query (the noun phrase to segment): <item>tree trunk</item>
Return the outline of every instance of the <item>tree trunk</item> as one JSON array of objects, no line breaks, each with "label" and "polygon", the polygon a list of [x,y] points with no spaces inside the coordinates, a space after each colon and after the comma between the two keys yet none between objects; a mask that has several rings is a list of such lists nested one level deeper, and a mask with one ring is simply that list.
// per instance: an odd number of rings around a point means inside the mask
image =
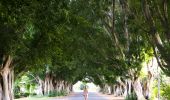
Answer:
[{"label": "tree trunk", "polygon": [[47,94],[48,94],[48,89],[49,83],[48,85],[49,81],[48,83],[49,79],[47,76],[45,79],[44,89],[44,93]]},{"label": "tree trunk", "polygon": [[115,94],[116,92],[115,96],[119,96],[120,94],[120,86],[118,85],[117,84],[116,89]]},{"label": "tree trunk", "polygon": [[9,72],[8,71],[4,71],[1,75],[2,75],[3,81],[3,85],[4,95],[3,99],[6,100],[10,100],[10,93],[8,89],[9,89],[8,78],[8,74]]},{"label": "tree trunk", "polygon": [[37,76],[39,87],[38,85],[38,89],[37,94],[43,96],[44,94],[44,81],[42,80],[38,77]]},{"label": "tree trunk", "polygon": [[60,91],[64,90],[64,81],[61,81],[60,87],[61,85],[61,90]]},{"label": "tree trunk", "polygon": [[113,86],[113,90],[114,92],[113,93],[115,97],[116,95],[116,91],[117,85],[115,85]]},{"label": "tree trunk", "polygon": [[128,94],[129,94],[133,93],[131,91],[132,87],[131,89],[132,83],[132,82],[129,78],[128,83]]},{"label": "tree trunk", "polygon": [[143,88],[144,92],[143,90],[144,94],[145,98],[146,98],[150,99],[152,90],[152,84],[154,80],[154,76],[156,76],[153,74],[157,72],[153,72],[157,69],[158,65],[156,65],[156,58],[152,58],[152,62],[151,60],[149,64],[147,64],[148,77],[144,85],[144,90]]},{"label": "tree trunk", "polygon": [[111,94],[114,94],[114,85],[111,85]]},{"label": "tree trunk", "polygon": [[70,93],[69,84],[68,82],[64,82],[65,85],[64,86],[67,93],[68,95]]},{"label": "tree trunk", "polygon": [[51,78],[50,73],[47,72],[46,75],[45,79],[45,83],[44,90],[45,94],[49,94],[51,90],[51,83],[50,85]]},{"label": "tree trunk", "polygon": [[[3,93],[1,84],[0,82],[0,100],[2,100],[3,94],[1,93]],[[1,82],[1,78],[0,81]]]},{"label": "tree trunk", "polygon": [[49,83],[50,91],[54,91],[53,80],[53,78],[52,75],[49,81]]},{"label": "tree trunk", "polygon": [[11,75],[12,75],[10,71],[11,70],[7,70],[2,72],[1,71],[1,76],[0,77],[2,77],[2,81],[0,85],[1,91],[0,89],[1,93],[0,91],[1,94],[0,95],[1,95],[3,99],[0,100],[13,100],[14,99],[13,96],[13,86],[12,88],[13,84],[12,79]]},{"label": "tree trunk", "polygon": [[108,84],[104,84],[103,89],[102,87],[102,91],[104,94],[108,94],[109,92],[109,88]]},{"label": "tree trunk", "polygon": [[70,84],[70,92],[73,92],[73,86],[74,85]]},{"label": "tree trunk", "polygon": [[138,100],[146,100],[143,95],[143,92],[141,84],[139,78],[137,78],[134,83],[133,86],[135,92],[137,96]]},{"label": "tree trunk", "polygon": [[114,96],[120,96],[121,94],[121,88],[120,84],[116,84],[114,87]]},{"label": "tree trunk", "polygon": [[44,93],[47,94],[47,80],[45,80],[44,85]]},{"label": "tree trunk", "polygon": [[128,93],[128,80],[125,80],[124,92],[123,96],[126,97]]},{"label": "tree trunk", "polygon": [[59,87],[58,82],[59,81],[55,80],[55,90],[57,91]]},{"label": "tree trunk", "polygon": [[3,62],[1,66],[0,67],[1,68],[0,73],[0,81],[1,79],[0,86],[0,100],[11,100],[15,99],[13,97],[13,69],[11,68],[12,58],[9,56],[3,56]]},{"label": "tree trunk", "polygon": [[56,89],[58,91],[62,91],[63,89],[63,81],[59,80],[58,82],[57,80]]}]

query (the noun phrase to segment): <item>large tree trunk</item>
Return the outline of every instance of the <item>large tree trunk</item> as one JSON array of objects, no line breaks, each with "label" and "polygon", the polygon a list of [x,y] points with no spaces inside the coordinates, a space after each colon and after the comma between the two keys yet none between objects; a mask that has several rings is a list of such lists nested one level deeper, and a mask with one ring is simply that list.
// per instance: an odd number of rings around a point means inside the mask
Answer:
[{"label": "large tree trunk", "polygon": [[55,90],[58,91],[62,91],[64,88],[64,81],[62,80],[57,80],[56,83]]},{"label": "large tree trunk", "polygon": [[1,73],[3,81],[3,85],[4,95],[3,99],[6,100],[10,100],[10,91],[8,90],[10,87],[9,88],[8,77],[9,72],[7,71],[8,70],[4,71]]},{"label": "large tree trunk", "polygon": [[44,93],[47,94],[48,94],[48,82],[47,81],[49,80],[45,79],[44,86]]},{"label": "large tree trunk", "polygon": [[[3,94],[1,83],[0,84],[0,100],[2,100],[2,95],[3,97],[2,92]],[[0,82],[1,82],[1,81],[0,80]]]},{"label": "large tree trunk", "polygon": [[45,94],[49,94],[49,84],[50,78],[49,73],[46,73],[44,85],[44,92]]},{"label": "large tree trunk", "polygon": [[74,91],[73,90],[73,86],[71,82],[69,85],[70,92]]},{"label": "large tree trunk", "polygon": [[114,94],[114,85],[111,85],[111,94]]},{"label": "large tree trunk", "polygon": [[0,100],[11,100],[15,99],[13,97],[13,69],[11,68],[12,58],[9,56],[4,56],[3,58],[3,62],[1,66],[0,67],[1,68],[0,73],[0,82],[1,80],[0,85]]},{"label": "large tree trunk", "polygon": [[70,84],[68,82],[64,82],[64,86],[67,93],[68,95],[70,92]]},{"label": "large tree trunk", "polygon": [[133,87],[135,92],[137,96],[137,99],[140,100],[146,100],[143,95],[143,92],[141,84],[139,78],[137,78],[134,82]]},{"label": "large tree trunk", "polygon": [[44,81],[37,76],[39,87],[38,85],[38,89],[37,94],[43,96],[44,94]]},{"label": "large tree trunk", "polygon": [[116,84],[114,88],[114,96],[122,96],[123,94],[123,90],[121,85],[120,84]]},{"label": "large tree trunk", "polygon": [[46,75],[44,85],[44,93],[47,94],[48,94],[52,91],[54,91],[53,77],[50,73],[46,73]]},{"label": "large tree trunk", "polygon": [[129,78],[128,80],[128,94],[131,94],[132,93],[131,89],[132,91],[132,82]]},{"label": "large tree trunk", "polygon": [[63,80],[60,85],[61,89],[60,91],[64,90],[64,80]]},{"label": "large tree trunk", "polygon": [[54,76],[50,75],[49,84],[49,91],[54,91],[54,86],[53,81],[53,77]]},{"label": "large tree trunk", "polygon": [[152,62],[151,60],[147,65],[148,76],[146,81],[144,85],[144,90],[143,88],[144,92],[143,90],[144,93],[143,93],[145,97],[145,98],[150,99],[151,97],[152,88],[152,84],[154,80],[155,77],[153,76],[157,76],[155,74],[157,73],[155,72],[158,66],[156,59],[157,58],[152,58]]},{"label": "large tree trunk", "polygon": [[115,96],[119,96],[120,94],[120,85],[117,85],[116,87]]},{"label": "large tree trunk", "polygon": [[115,97],[116,95],[116,90],[117,86],[116,83],[113,87],[113,93]]},{"label": "large tree trunk", "polygon": [[128,80],[125,80],[124,92],[123,96],[126,97],[128,94]]},{"label": "large tree trunk", "polygon": [[104,94],[108,94],[109,92],[109,85],[107,84],[103,84],[103,86],[101,88],[101,92]]}]

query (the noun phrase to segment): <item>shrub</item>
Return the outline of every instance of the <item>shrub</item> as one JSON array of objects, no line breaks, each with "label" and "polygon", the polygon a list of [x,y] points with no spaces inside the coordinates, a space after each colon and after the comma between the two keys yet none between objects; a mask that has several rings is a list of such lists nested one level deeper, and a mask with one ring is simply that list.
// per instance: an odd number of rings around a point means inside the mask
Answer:
[{"label": "shrub", "polygon": [[67,91],[65,90],[61,90],[63,91],[50,91],[50,94],[49,92],[48,97],[53,97],[60,96],[64,96],[68,95]]},{"label": "shrub", "polygon": [[20,93],[20,97],[28,97],[30,94],[31,93]]},{"label": "shrub", "polygon": [[130,93],[132,94],[128,94],[125,99],[126,100],[137,100],[137,97],[135,93]]},{"label": "shrub", "polygon": [[20,98],[20,95],[19,94],[15,94],[14,97],[16,99]]},{"label": "shrub", "polygon": [[162,89],[161,96],[167,100],[170,100],[170,85],[165,84],[165,85],[162,86]]}]

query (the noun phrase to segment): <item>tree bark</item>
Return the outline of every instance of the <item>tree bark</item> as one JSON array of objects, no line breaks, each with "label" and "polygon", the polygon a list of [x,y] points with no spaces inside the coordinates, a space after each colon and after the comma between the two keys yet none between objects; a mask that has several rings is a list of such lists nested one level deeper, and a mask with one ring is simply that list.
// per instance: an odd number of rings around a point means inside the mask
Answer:
[{"label": "tree bark", "polygon": [[1,68],[0,71],[0,80],[3,82],[0,82],[0,96],[1,100],[11,100],[15,99],[13,97],[13,70],[11,66],[12,66],[12,60],[11,56],[4,56],[3,59],[3,63],[0,67]]},{"label": "tree bark", "polygon": [[39,87],[38,85],[38,90],[37,94],[43,96],[44,94],[44,81],[37,76]]},{"label": "tree bark", "polygon": [[156,70],[158,66],[159,65],[153,64],[156,62],[156,58],[152,58],[152,59],[149,64],[147,64],[148,77],[147,78],[146,82],[145,82],[143,87],[144,89],[143,88],[144,92],[143,90],[144,93],[143,93],[145,97],[146,98],[150,99],[151,98],[152,88],[152,84],[154,80],[155,77],[153,76],[157,76],[153,73],[157,73],[153,71]]},{"label": "tree bark", "polygon": [[126,97],[128,94],[128,80],[125,80],[124,92],[123,96]]},{"label": "tree bark", "polygon": [[45,94],[49,94],[48,90],[49,92],[49,79],[48,75],[46,75],[45,80],[44,88],[44,92]]},{"label": "tree bark", "polygon": [[146,100],[143,95],[143,92],[141,84],[139,78],[137,78],[134,82],[133,87],[135,92],[137,96],[137,99],[140,100]]},{"label": "tree bark", "polygon": [[114,85],[111,85],[111,94],[114,94]]},{"label": "tree bark", "polygon": [[131,89],[132,89],[131,85],[132,87],[132,82],[129,78],[128,80],[128,94],[131,94],[132,93]]},{"label": "tree bark", "polygon": [[[2,87],[0,83],[0,100],[2,100],[3,94]],[[1,80],[0,78],[0,82],[1,84]]]},{"label": "tree bark", "polygon": [[70,84],[70,92],[73,92],[73,86],[74,85]]},{"label": "tree bark", "polygon": [[10,100],[10,91],[8,90],[9,88],[9,84],[11,83],[8,83],[8,76],[9,72],[7,71],[3,71],[3,73],[1,73],[3,80],[3,85],[4,95],[3,99],[6,100]]},{"label": "tree bark", "polygon": [[52,75],[49,81],[49,86],[50,84],[49,88],[50,86],[50,91],[54,91],[53,80],[53,78]]}]

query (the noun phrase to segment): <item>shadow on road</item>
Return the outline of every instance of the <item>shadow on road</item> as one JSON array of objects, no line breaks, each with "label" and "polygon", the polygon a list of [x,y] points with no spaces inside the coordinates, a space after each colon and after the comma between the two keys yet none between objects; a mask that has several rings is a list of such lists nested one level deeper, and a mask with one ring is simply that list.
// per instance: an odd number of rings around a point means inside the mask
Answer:
[{"label": "shadow on road", "polygon": [[[109,95],[104,95],[94,92],[90,92],[89,95],[88,100],[125,100],[123,98],[119,98],[115,97],[115,99],[113,96]],[[74,93],[71,95],[67,97],[58,99],[57,98],[55,99],[50,99],[53,100],[84,100],[83,93],[81,92],[78,92]]]}]

